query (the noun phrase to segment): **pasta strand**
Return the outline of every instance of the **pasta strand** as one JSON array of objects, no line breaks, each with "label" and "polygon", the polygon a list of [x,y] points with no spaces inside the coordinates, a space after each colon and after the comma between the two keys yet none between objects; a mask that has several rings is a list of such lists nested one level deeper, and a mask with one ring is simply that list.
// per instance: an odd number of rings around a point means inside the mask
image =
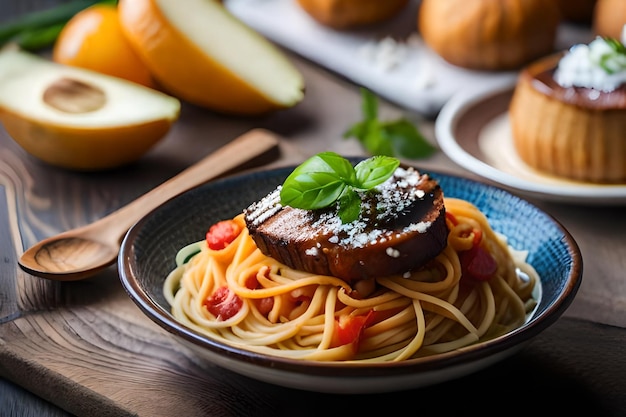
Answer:
[{"label": "pasta strand", "polygon": [[[375,291],[364,298],[342,279],[294,270],[261,253],[248,233],[242,214],[231,219],[241,226],[240,234],[223,250],[213,250],[199,241],[200,252],[185,264],[174,268],[163,283],[163,293],[174,317],[193,330],[219,341],[258,352],[282,357],[321,361],[351,361],[374,362],[401,361],[460,348],[486,338],[494,337],[522,324],[537,301],[534,296],[539,279],[535,270],[525,259],[525,252],[509,247],[505,237],[493,231],[486,217],[476,206],[465,200],[446,198],[446,211],[454,217],[455,223],[449,222],[448,246],[426,266],[409,274],[375,278]],[[460,253],[472,248],[477,239],[498,265],[495,275],[487,280],[479,281],[464,277]],[[208,310],[207,301],[219,289],[226,287],[242,304],[232,316],[217,318]]]}]

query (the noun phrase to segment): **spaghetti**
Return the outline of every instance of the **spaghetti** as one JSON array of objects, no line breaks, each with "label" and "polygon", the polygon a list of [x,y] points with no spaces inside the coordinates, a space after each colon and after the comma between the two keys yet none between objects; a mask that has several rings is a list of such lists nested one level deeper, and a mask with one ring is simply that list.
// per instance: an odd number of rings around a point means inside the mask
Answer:
[{"label": "spaghetti", "polygon": [[[507,332],[523,324],[537,302],[532,293],[539,281],[536,271],[525,260],[525,254],[508,246],[506,239],[491,228],[485,215],[473,204],[461,199],[446,198],[448,243],[444,251],[425,266],[409,274],[375,278],[372,289],[365,297],[342,279],[294,270],[261,253],[248,233],[242,214],[232,219],[238,230],[236,237],[224,249],[212,250],[205,241],[195,243],[178,253],[177,265],[164,282],[164,294],[176,319],[199,333],[228,344],[262,353],[289,358],[323,361],[359,361],[374,362],[397,361],[454,350]],[[479,246],[494,262],[495,271],[488,277],[471,276],[471,268],[466,265],[466,255]],[[200,251],[186,262],[181,255],[194,250]]]}]

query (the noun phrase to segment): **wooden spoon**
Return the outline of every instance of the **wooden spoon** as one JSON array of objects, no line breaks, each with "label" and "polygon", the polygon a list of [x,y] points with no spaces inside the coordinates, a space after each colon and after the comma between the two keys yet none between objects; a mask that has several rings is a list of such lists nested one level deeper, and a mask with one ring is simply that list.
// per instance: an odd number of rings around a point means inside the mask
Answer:
[{"label": "wooden spoon", "polygon": [[278,147],[278,138],[269,132],[261,129],[255,129],[235,139],[177,175],[125,206],[91,224],[80,227],[43,240],[25,251],[19,261],[21,268],[30,274],[47,279],[63,281],[74,281],[90,277],[116,262],[122,240],[129,228],[142,217],[161,204],[182,192],[215,178]]}]

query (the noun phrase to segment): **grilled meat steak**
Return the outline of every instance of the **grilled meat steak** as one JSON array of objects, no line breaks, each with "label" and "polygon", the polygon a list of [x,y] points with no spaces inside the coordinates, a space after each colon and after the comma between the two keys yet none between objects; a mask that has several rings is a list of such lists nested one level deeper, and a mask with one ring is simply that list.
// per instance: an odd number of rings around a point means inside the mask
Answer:
[{"label": "grilled meat steak", "polygon": [[422,266],[441,252],[447,244],[448,231],[446,226],[443,193],[437,181],[409,167],[399,167],[391,178],[374,189],[362,194],[361,214],[358,220],[343,225],[339,218],[336,206],[319,210],[304,210],[280,205],[280,187],[243,211],[251,237],[263,253],[292,268],[318,274],[335,276],[350,282],[363,279],[407,273]]}]

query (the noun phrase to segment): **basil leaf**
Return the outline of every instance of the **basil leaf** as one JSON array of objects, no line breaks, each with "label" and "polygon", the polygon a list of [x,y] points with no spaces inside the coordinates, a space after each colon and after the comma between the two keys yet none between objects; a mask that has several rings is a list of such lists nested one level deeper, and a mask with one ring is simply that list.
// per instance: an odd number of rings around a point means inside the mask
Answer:
[{"label": "basil leaf", "polygon": [[597,59],[597,63],[607,74],[611,75],[626,68],[626,46],[616,39],[609,37],[603,37],[602,39],[611,51],[609,52],[605,52]]},{"label": "basil leaf", "polygon": [[336,202],[347,186],[344,182],[334,176],[327,173],[317,172],[318,173],[303,174],[293,177],[288,178],[283,185],[280,194],[282,205],[287,205],[296,208],[311,210],[327,207]]},{"label": "basil leaf", "polygon": [[386,123],[381,127],[387,140],[391,143],[396,153],[404,156],[408,158],[424,158],[431,155],[436,151],[435,147],[431,145],[417,129],[413,123],[405,119],[400,119],[396,121]]},{"label": "basil leaf", "polygon": [[375,156],[362,161],[353,167],[350,161],[333,152],[323,152],[310,158],[295,169],[285,180],[280,191],[281,205],[308,210],[322,209],[338,202],[338,215],[343,223],[348,223],[358,219],[361,209],[361,198],[358,190],[367,191],[391,177],[400,163],[396,158],[384,156]]},{"label": "basil leaf", "polygon": [[378,127],[369,131],[362,142],[363,142],[363,145],[368,152],[373,155],[377,155],[394,156],[395,153],[392,144],[388,139],[384,131]]},{"label": "basil leaf", "polygon": [[336,202],[349,184],[353,184],[356,179],[356,175],[350,162],[336,153],[330,152],[324,152],[310,158],[294,170],[286,179],[280,192],[281,204],[303,209],[317,209],[326,207]]},{"label": "basil leaf", "polygon": [[360,88],[362,98],[361,109],[363,116],[363,121],[356,123],[349,128],[343,135],[344,138],[354,137],[363,143],[366,139],[368,133],[377,129],[378,119],[377,120],[378,110],[378,102],[376,96],[364,88]]},{"label": "basil leaf", "polygon": [[349,190],[342,195],[339,201],[339,206],[338,215],[342,223],[350,223],[358,219],[361,209],[361,199],[359,195],[355,190]]},{"label": "basil leaf", "polygon": [[382,122],[378,118],[378,98],[365,88],[361,88],[363,120],[352,125],[343,133],[343,138],[355,138],[360,141],[366,151],[373,155],[400,156],[415,159],[428,157],[437,149],[427,141],[415,125],[406,119],[402,118],[398,120]]},{"label": "basil leaf", "polygon": [[362,111],[365,121],[376,120],[378,116],[378,102],[377,97],[368,90],[364,88],[360,89],[362,100]]},{"label": "basil leaf", "polygon": [[353,137],[358,139],[359,141],[363,142],[364,138],[366,137],[367,133],[370,129],[369,125],[370,121],[364,121],[353,124],[343,135],[344,140],[345,139]]},{"label": "basil leaf", "polygon": [[356,176],[354,168],[349,160],[334,152],[322,152],[309,159],[309,163],[305,162],[305,166],[299,168],[309,171],[317,171],[332,172],[344,181],[350,183],[354,183]]},{"label": "basil leaf", "polygon": [[376,156],[359,162],[355,167],[357,181],[359,185],[358,188],[365,190],[369,190],[382,183],[392,176],[399,164],[399,160],[398,159],[386,156]]},{"label": "basil leaf", "polygon": [[626,45],[623,44],[618,40],[614,38],[608,37],[603,37],[604,40],[612,50],[619,54],[626,54]]}]

